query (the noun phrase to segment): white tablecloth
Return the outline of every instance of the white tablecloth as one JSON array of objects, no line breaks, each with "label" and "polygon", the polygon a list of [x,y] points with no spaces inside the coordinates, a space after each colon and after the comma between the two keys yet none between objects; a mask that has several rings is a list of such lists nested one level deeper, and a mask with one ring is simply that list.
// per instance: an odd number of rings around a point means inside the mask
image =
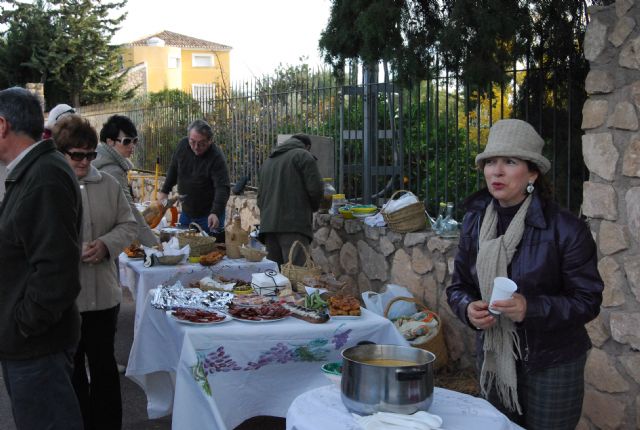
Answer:
[{"label": "white tablecloth", "polygon": [[279,271],[276,263],[266,258],[259,262],[250,262],[243,258],[239,259],[230,259],[226,257],[216,265],[210,266],[203,266],[199,264],[157,265],[148,268],[143,266],[143,260],[137,259],[129,259],[123,252],[119,257],[120,280],[121,284],[130,290],[136,302],[136,309],[135,326],[139,322],[141,307],[144,303],[148,291],[162,285],[171,285],[179,281],[186,287],[190,282],[199,280],[206,276],[220,276],[230,279],[237,279],[249,282],[253,273],[260,273],[270,270]]},{"label": "white tablecloth", "polygon": [[[335,384],[311,390],[297,397],[290,406],[286,416],[286,430],[362,430],[342,403],[340,390]],[[449,390],[436,387],[434,391],[434,399],[429,412],[440,416],[443,420],[443,428],[447,430],[523,430],[520,426],[512,422],[484,399],[479,398]]]},{"label": "white tablecloth", "polygon": [[[130,354],[126,375],[138,383],[147,394],[149,418],[155,418],[173,413],[173,429],[232,429],[246,419],[259,415],[284,416],[295,397],[307,391],[330,383],[320,370],[321,363],[340,360],[340,351],[365,339],[384,344],[408,345],[390,321],[364,310],[360,319],[332,320],[324,324],[312,324],[292,318],[266,323],[251,323],[236,321],[204,326],[187,325],[173,320],[162,311],[152,308],[149,303],[154,292],[150,292],[145,303]],[[219,360],[219,368],[209,368],[206,360]]]}]

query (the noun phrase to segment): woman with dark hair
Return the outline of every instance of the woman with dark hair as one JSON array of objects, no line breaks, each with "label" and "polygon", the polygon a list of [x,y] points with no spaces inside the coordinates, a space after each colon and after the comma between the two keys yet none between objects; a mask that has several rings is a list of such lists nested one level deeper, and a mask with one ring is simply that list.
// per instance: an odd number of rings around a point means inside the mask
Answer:
[{"label": "woman with dark hair", "polygon": [[[122,412],[119,375],[114,354],[114,344],[118,314],[122,296],[115,260],[123,249],[132,242],[136,234],[136,223],[128,203],[117,181],[109,175],[98,171],[90,162],[98,155],[95,150],[98,143],[97,134],[88,121],[76,115],[70,115],[58,121],[53,130],[53,138],[58,149],[62,153],[74,172],[80,185],[83,211],[82,216],[82,235],[83,245],[80,268],[81,291],[76,301],[82,317],[80,341],[75,356],[72,380],[80,405],[86,429],[121,429]],[[88,362],[88,376],[85,362]]]},{"label": "woman with dark hair", "polygon": [[100,143],[97,148],[97,157],[93,163],[96,168],[113,176],[119,183],[130,205],[138,227],[136,239],[145,246],[151,247],[159,244],[159,239],[151,229],[135,206],[132,192],[129,184],[128,173],[134,166],[130,159],[138,143],[137,130],[130,118],[120,115],[111,115],[104,124],[100,132]]},{"label": "woman with dark hair", "polygon": [[[459,319],[477,333],[477,355],[481,389],[484,396],[512,419],[528,429],[575,429],[580,417],[584,393],[584,371],[587,352],[592,345],[584,325],[598,315],[602,298],[603,283],[597,269],[596,247],[587,224],[550,200],[547,186],[543,176],[550,168],[550,162],[541,154],[544,142],[532,126],[523,121],[510,119],[496,122],[491,128],[487,146],[476,158],[476,162],[483,173],[487,187],[468,198],[451,285],[447,289],[448,303]],[[508,277],[517,284],[517,290],[509,299],[490,302],[495,277]]]}]

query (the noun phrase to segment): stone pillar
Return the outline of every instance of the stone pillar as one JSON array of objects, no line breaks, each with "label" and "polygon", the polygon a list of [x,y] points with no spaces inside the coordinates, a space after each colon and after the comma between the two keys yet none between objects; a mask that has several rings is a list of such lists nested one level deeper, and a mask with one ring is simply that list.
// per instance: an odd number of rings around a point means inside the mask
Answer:
[{"label": "stone pillar", "polygon": [[609,6],[592,6],[589,10],[591,20],[586,32],[584,50],[591,67],[584,86],[590,98],[584,103],[582,128],[585,132],[582,141],[583,156],[590,173],[589,180],[584,183],[582,212],[588,217],[592,232],[597,241],[599,262],[598,267],[605,284],[604,297],[600,316],[587,326],[594,346],[589,356],[585,374],[586,390],[582,417],[578,429],[640,428],[640,319],[640,135],[638,115],[640,104],[640,4],[637,0],[618,0]]},{"label": "stone pillar", "polygon": [[44,88],[44,84],[42,83],[26,83],[24,88],[40,97],[39,98],[44,112],[45,105]]}]

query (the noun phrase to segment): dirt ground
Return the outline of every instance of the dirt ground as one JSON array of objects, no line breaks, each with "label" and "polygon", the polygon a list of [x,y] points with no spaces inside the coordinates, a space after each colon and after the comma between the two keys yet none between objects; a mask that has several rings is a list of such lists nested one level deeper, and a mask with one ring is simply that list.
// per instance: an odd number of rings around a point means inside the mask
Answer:
[{"label": "dirt ground", "polygon": [[443,368],[434,373],[434,385],[443,388],[475,396],[478,396],[480,391],[477,378],[473,369],[459,370],[455,370],[448,367],[443,367]]}]

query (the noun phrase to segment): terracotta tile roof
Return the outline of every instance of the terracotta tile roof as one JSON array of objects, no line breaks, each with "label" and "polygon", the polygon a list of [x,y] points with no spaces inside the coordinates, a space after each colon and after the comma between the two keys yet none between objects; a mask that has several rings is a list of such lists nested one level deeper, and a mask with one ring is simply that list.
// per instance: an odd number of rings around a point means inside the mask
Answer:
[{"label": "terracotta tile roof", "polygon": [[162,39],[165,43],[166,46],[170,46],[184,48],[199,48],[220,51],[228,51],[232,49],[232,47],[214,42],[204,40],[169,31],[163,30],[161,32],[147,36],[141,39],[124,44],[130,46],[146,46],[149,39],[154,37]]}]

